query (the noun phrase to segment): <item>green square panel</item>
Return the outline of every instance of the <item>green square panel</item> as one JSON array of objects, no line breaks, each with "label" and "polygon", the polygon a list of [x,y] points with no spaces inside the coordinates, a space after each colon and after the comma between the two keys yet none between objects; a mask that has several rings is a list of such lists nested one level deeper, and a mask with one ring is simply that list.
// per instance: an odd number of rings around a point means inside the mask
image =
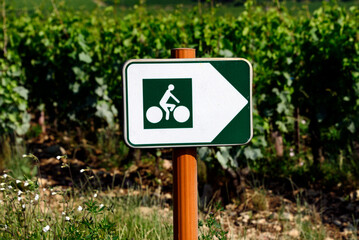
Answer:
[{"label": "green square panel", "polygon": [[144,129],[182,128],[193,128],[192,96],[192,79],[143,79],[143,91]]}]

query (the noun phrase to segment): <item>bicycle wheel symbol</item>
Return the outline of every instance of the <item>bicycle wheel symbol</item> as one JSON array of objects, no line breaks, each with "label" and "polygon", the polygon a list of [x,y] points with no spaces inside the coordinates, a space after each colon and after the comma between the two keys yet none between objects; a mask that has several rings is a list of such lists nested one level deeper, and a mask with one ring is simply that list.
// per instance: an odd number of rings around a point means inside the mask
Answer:
[{"label": "bicycle wheel symbol", "polygon": [[[151,106],[146,112],[146,117],[148,121],[154,124],[155,124],[161,121],[163,117],[163,112],[160,107],[155,106]],[[177,106],[173,111],[173,116],[176,121],[180,123],[183,123],[187,121],[190,117],[190,112],[188,108],[184,106]]]},{"label": "bicycle wheel symbol", "polygon": [[146,117],[148,121],[154,124],[159,122],[161,121],[163,117],[163,113],[161,109],[160,108],[156,106],[151,106],[146,112]]},{"label": "bicycle wheel symbol", "polygon": [[182,123],[186,122],[189,118],[190,116],[190,112],[188,108],[184,106],[179,106],[175,108],[173,113],[174,119],[178,122]]}]

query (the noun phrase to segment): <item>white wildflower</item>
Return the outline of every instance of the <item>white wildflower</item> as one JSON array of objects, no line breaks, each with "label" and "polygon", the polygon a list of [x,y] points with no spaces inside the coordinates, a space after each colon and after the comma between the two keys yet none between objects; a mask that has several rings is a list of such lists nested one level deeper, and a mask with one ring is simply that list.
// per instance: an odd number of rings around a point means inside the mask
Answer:
[{"label": "white wildflower", "polygon": [[50,230],[50,226],[48,224],[47,226],[43,228],[43,232],[45,232],[45,233]]},{"label": "white wildflower", "polygon": [[70,221],[70,217],[66,216],[65,219],[66,221]]},{"label": "white wildflower", "polygon": [[306,124],[306,120],[302,119],[304,120],[301,120],[302,125],[303,124]]},{"label": "white wildflower", "polygon": [[8,186],[9,189],[12,189],[12,186]]},{"label": "white wildflower", "polygon": [[25,181],[24,184],[25,187],[29,185],[29,182],[27,181]]},{"label": "white wildflower", "polygon": [[5,186],[5,185],[4,181],[3,183],[0,183],[0,186]]},{"label": "white wildflower", "polygon": [[22,197],[19,197],[17,198],[19,202],[22,200]]},{"label": "white wildflower", "polygon": [[60,156],[55,157],[59,160],[63,157],[61,156]]},{"label": "white wildflower", "polygon": [[20,196],[23,192],[20,190],[18,192],[18,196]]},{"label": "white wildflower", "polygon": [[43,188],[43,192],[47,191],[46,190],[46,188]]},{"label": "white wildflower", "polygon": [[95,193],[93,197],[96,198],[97,197],[97,193]]},{"label": "white wildflower", "polygon": [[8,176],[9,175],[5,174],[4,173],[3,178],[7,178]]},{"label": "white wildflower", "polygon": [[25,158],[29,155],[23,154],[22,157]]},{"label": "white wildflower", "polygon": [[4,191],[6,189],[4,188],[0,188],[0,191]]},{"label": "white wildflower", "polygon": [[8,227],[5,223],[5,231]]},{"label": "white wildflower", "polygon": [[65,215],[67,213],[63,212],[62,211],[62,215]]},{"label": "white wildflower", "polygon": [[51,195],[56,195],[57,193],[56,192],[52,192]]},{"label": "white wildflower", "polygon": [[85,172],[85,169],[81,169],[80,172],[81,173]]},{"label": "white wildflower", "polygon": [[22,182],[20,180],[16,180],[16,184],[18,184]]},{"label": "white wildflower", "polygon": [[83,210],[82,206],[79,206],[77,209],[79,212]]},{"label": "white wildflower", "polygon": [[294,150],[293,148],[288,149],[290,150],[289,156],[292,157],[296,156],[295,155]]},{"label": "white wildflower", "polygon": [[25,209],[26,205],[24,204],[23,203],[22,208]]},{"label": "white wildflower", "polygon": [[99,208],[100,206],[100,209],[104,207],[104,204],[100,204]]},{"label": "white wildflower", "polygon": [[36,194],[34,200],[37,201],[39,200],[39,194]]}]

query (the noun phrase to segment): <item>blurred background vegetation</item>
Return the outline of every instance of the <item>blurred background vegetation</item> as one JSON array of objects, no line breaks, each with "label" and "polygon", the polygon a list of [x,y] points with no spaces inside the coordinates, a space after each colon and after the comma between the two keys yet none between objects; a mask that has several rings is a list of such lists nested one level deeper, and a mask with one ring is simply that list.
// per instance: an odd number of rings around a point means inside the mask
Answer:
[{"label": "blurred background vegetation", "polygon": [[[323,2],[313,1],[197,1],[185,0],[181,1],[157,0],[150,1],[82,0],[63,1],[53,0],[1,0],[0,63],[0,138],[1,152],[0,169],[10,166],[8,154],[19,156],[32,149],[26,148],[26,143],[46,132],[63,132],[62,139],[73,138],[67,146],[86,143],[101,149],[101,165],[108,168],[126,166],[140,153],[129,149],[123,144],[121,115],[122,109],[122,67],[126,60],[137,58],[169,58],[171,48],[190,47],[197,49],[197,57],[246,57],[254,67],[253,97],[254,105],[253,114],[254,138],[247,146],[223,147],[198,147],[200,171],[207,169],[199,181],[210,182],[206,175],[215,174],[230,179],[239,179],[249,168],[251,173],[266,176],[287,178],[305,186],[317,184],[329,188],[343,186],[354,188],[358,186],[359,174],[359,18],[358,1]],[[166,150],[143,150],[144,158],[155,159],[166,155]],[[69,157],[78,157],[79,151],[74,152]],[[31,166],[22,173],[32,173]]]}]

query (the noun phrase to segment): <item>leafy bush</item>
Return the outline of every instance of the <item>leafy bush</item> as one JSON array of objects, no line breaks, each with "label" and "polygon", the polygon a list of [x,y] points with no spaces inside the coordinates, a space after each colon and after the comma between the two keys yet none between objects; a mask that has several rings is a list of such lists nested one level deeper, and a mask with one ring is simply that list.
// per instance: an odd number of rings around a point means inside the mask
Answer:
[{"label": "leafy bush", "polygon": [[[2,68],[1,74],[0,115],[2,132],[16,130],[20,133],[25,132],[28,121],[26,109],[32,110],[43,104],[50,121],[61,123],[75,123],[79,125],[112,125],[119,122],[119,113],[122,108],[122,92],[121,71],[124,61],[135,58],[168,58],[172,47],[196,47],[198,57],[243,57],[252,62],[254,69],[253,97],[254,101],[254,137],[250,145],[242,147],[203,149],[201,155],[219,159],[224,168],[241,166],[249,160],[256,164],[266,159],[288,157],[288,166],[297,165],[299,161],[314,159],[315,164],[322,158],[330,158],[334,161],[341,157],[350,159],[355,152],[355,147],[358,143],[359,111],[358,35],[359,11],[355,6],[347,10],[335,4],[325,4],[312,15],[308,13],[293,17],[284,7],[270,7],[265,9],[247,0],[244,10],[239,17],[227,16],[216,16],[213,11],[202,14],[196,9],[187,12],[181,11],[150,13],[142,6],[138,6],[131,12],[124,15],[116,15],[116,11],[111,7],[90,12],[56,11],[47,16],[38,11],[30,15],[17,16],[14,12],[9,15],[7,30],[9,35],[8,56],[0,59]],[[0,39],[4,38],[2,31]],[[308,147],[312,149],[311,155]]]},{"label": "leafy bush", "polygon": [[300,110],[300,114],[307,117],[310,121],[308,130],[311,138],[311,145],[314,161],[319,161],[326,153],[337,157],[342,149],[348,154],[353,147],[353,142],[359,140],[355,130],[359,127],[358,102],[359,85],[358,58],[359,48],[358,41],[358,10],[354,7],[348,12],[341,8],[325,5],[314,13],[313,17],[309,19],[301,19],[296,31],[296,47],[295,51],[296,59],[294,85],[293,102]]},{"label": "leafy bush", "polygon": [[[25,134],[29,127],[29,123],[30,117],[27,112],[28,102],[28,90],[24,87],[23,82],[24,77],[23,76],[21,65],[18,60],[16,55],[12,56],[13,52],[8,52],[6,58],[4,55],[0,60],[0,69],[1,67],[0,76],[0,135],[9,134],[15,132],[20,135]],[[12,59],[13,56],[16,59]]]}]

